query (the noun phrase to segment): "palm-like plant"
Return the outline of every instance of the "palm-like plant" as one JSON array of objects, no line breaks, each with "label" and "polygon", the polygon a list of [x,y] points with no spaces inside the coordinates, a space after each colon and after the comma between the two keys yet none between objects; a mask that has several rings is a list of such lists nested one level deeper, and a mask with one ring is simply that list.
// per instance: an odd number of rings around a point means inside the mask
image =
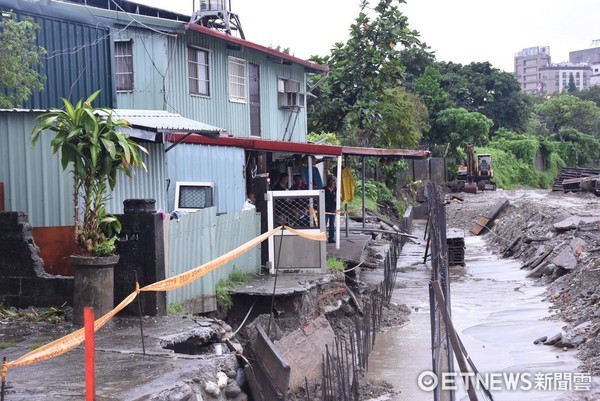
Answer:
[{"label": "palm-like plant", "polygon": [[107,189],[114,190],[118,173],[122,172],[131,177],[134,168],[139,165],[145,169],[138,150],[147,153],[146,149],[130,139],[117,128],[130,126],[126,120],[113,118],[112,111],[108,109],[94,109],[91,104],[101,91],[97,91],[84,101],[80,100],[76,105],[63,98],[64,110],[54,109],[38,117],[41,121],[34,127],[31,135],[32,147],[36,144],[42,132],[49,130],[56,133],[51,143],[54,153],[61,152],[61,165],[64,172],[70,165],[74,178],[74,197],[75,241],[82,256],[105,256],[114,254],[116,235],[120,230],[120,224],[115,217],[106,213],[106,204],[109,197]]}]

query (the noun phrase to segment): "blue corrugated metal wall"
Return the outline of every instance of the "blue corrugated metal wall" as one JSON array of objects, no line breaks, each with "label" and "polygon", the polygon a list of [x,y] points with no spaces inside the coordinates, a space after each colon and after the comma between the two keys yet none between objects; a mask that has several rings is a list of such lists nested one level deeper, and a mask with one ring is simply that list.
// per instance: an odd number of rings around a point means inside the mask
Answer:
[{"label": "blue corrugated metal wall", "polygon": [[177,181],[207,182],[214,182],[215,188],[215,205],[219,213],[226,213],[238,211],[242,208],[245,199],[244,158],[244,150],[240,148],[189,144],[178,144],[166,153],[167,165],[167,176],[170,181],[168,196],[169,212],[174,208],[175,188]]},{"label": "blue corrugated metal wall", "polygon": [[142,146],[148,150],[148,154],[141,153],[143,160],[147,168],[147,172],[140,168],[135,170],[133,178],[127,177],[124,173],[119,173],[116,187],[107,206],[107,210],[112,213],[123,213],[123,201],[127,199],[156,199],[156,210],[161,208],[168,212],[167,193],[166,166],[164,148],[163,144],[155,143],[141,143]]},{"label": "blue corrugated metal wall", "polygon": [[70,15],[54,8],[22,1],[0,0],[0,6],[12,7],[19,19],[29,17],[40,26],[37,39],[38,45],[44,47],[48,53],[41,57],[42,65],[40,71],[46,78],[44,90],[35,94],[24,104],[23,108],[44,109],[62,106],[61,97],[75,101],[87,97],[99,88],[103,90],[93,105],[100,107],[112,107],[113,102],[111,66],[111,51],[110,30],[101,19],[88,15]]},{"label": "blue corrugated metal wall", "polygon": [[[48,132],[43,135],[35,148],[31,149],[29,136],[36,123],[35,118],[41,113],[35,112],[5,112],[0,112],[0,181],[5,182],[5,201],[7,210],[16,211],[26,211],[29,215],[29,222],[34,226],[56,226],[73,225],[73,178],[67,173],[62,172],[59,155],[53,155],[50,143],[54,133]],[[141,144],[148,149],[149,155],[141,155],[149,171],[137,170],[133,179],[120,174],[115,190],[112,194],[108,206],[109,212],[122,213],[122,203],[124,199],[135,198],[152,198],[157,200],[157,208],[167,209],[166,178],[166,169],[163,145],[152,143]]]},{"label": "blue corrugated metal wall", "polygon": [[[169,227],[167,277],[172,277],[190,270],[214,259],[260,235],[260,216],[252,211],[239,212],[216,216],[214,208],[207,208],[183,217],[180,221],[174,220],[170,221]],[[167,292],[167,303],[172,304],[182,304],[189,313],[204,313],[216,310],[215,284],[221,279],[226,279],[236,269],[246,273],[255,273],[260,266],[260,246],[257,246],[234,260],[216,269],[192,283],[178,289]]]}]

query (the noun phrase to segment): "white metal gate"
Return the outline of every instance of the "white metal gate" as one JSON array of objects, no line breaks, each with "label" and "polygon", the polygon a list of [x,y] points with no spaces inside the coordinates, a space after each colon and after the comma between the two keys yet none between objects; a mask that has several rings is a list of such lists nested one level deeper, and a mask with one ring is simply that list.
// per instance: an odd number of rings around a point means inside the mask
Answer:
[{"label": "white metal gate", "polygon": [[[292,190],[288,191],[267,191],[268,203],[268,230],[283,225],[312,234],[324,233],[326,228],[325,215],[325,202],[323,190]],[[278,263],[279,271],[294,272],[326,272],[326,245],[324,241],[314,241],[296,235],[285,230],[269,238],[269,255],[268,268],[273,275]]]}]

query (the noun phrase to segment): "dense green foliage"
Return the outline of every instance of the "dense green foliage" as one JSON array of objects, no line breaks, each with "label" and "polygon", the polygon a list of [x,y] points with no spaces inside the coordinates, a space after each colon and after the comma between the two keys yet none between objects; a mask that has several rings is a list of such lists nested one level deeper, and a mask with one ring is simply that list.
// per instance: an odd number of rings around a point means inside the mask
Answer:
[{"label": "dense green foliage", "polygon": [[45,49],[36,45],[36,37],[39,26],[29,19],[18,22],[12,19],[0,19],[0,88],[5,89],[0,92],[0,108],[8,108],[21,107],[25,101],[29,99],[33,92],[43,90],[44,77],[36,69],[40,64],[40,55],[45,54]]},{"label": "dense green foliage", "polygon": [[[479,151],[493,154],[496,179],[501,188],[510,188],[520,185],[547,187],[561,165],[583,166],[597,164],[600,157],[600,87],[579,92],[570,76],[570,86],[565,93],[543,97],[524,94],[514,75],[495,68],[488,62],[474,62],[467,65],[436,61],[435,55],[425,43],[420,42],[418,32],[409,29],[408,21],[399,8],[404,0],[372,0],[376,5],[373,9],[363,0],[361,11],[351,28],[348,42],[335,44],[329,56],[313,56],[313,61],[329,64],[331,73],[314,77],[313,84],[322,79],[321,86],[315,90],[316,100],[310,98],[308,113],[309,128],[314,131],[335,133],[341,144],[393,148],[429,148],[434,156],[455,156],[458,161],[465,160],[464,148],[468,144],[479,146]],[[375,205],[388,195],[376,186],[384,184],[367,182],[367,201]]]}]

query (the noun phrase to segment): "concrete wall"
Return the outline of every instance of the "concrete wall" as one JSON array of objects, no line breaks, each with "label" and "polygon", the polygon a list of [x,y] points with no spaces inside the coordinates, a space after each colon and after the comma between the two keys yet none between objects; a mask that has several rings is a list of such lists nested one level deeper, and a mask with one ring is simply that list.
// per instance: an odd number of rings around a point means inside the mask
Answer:
[{"label": "concrete wall", "polygon": [[39,256],[39,248],[34,244],[32,227],[28,222],[28,214],[21,212],[0,212],[0,298],[8,305],[22,308],[32,306],[58,306],[64,303],[72,304],[73,290],[73,281],[71,277],[53,276],[44,272],[43,262]]}]

